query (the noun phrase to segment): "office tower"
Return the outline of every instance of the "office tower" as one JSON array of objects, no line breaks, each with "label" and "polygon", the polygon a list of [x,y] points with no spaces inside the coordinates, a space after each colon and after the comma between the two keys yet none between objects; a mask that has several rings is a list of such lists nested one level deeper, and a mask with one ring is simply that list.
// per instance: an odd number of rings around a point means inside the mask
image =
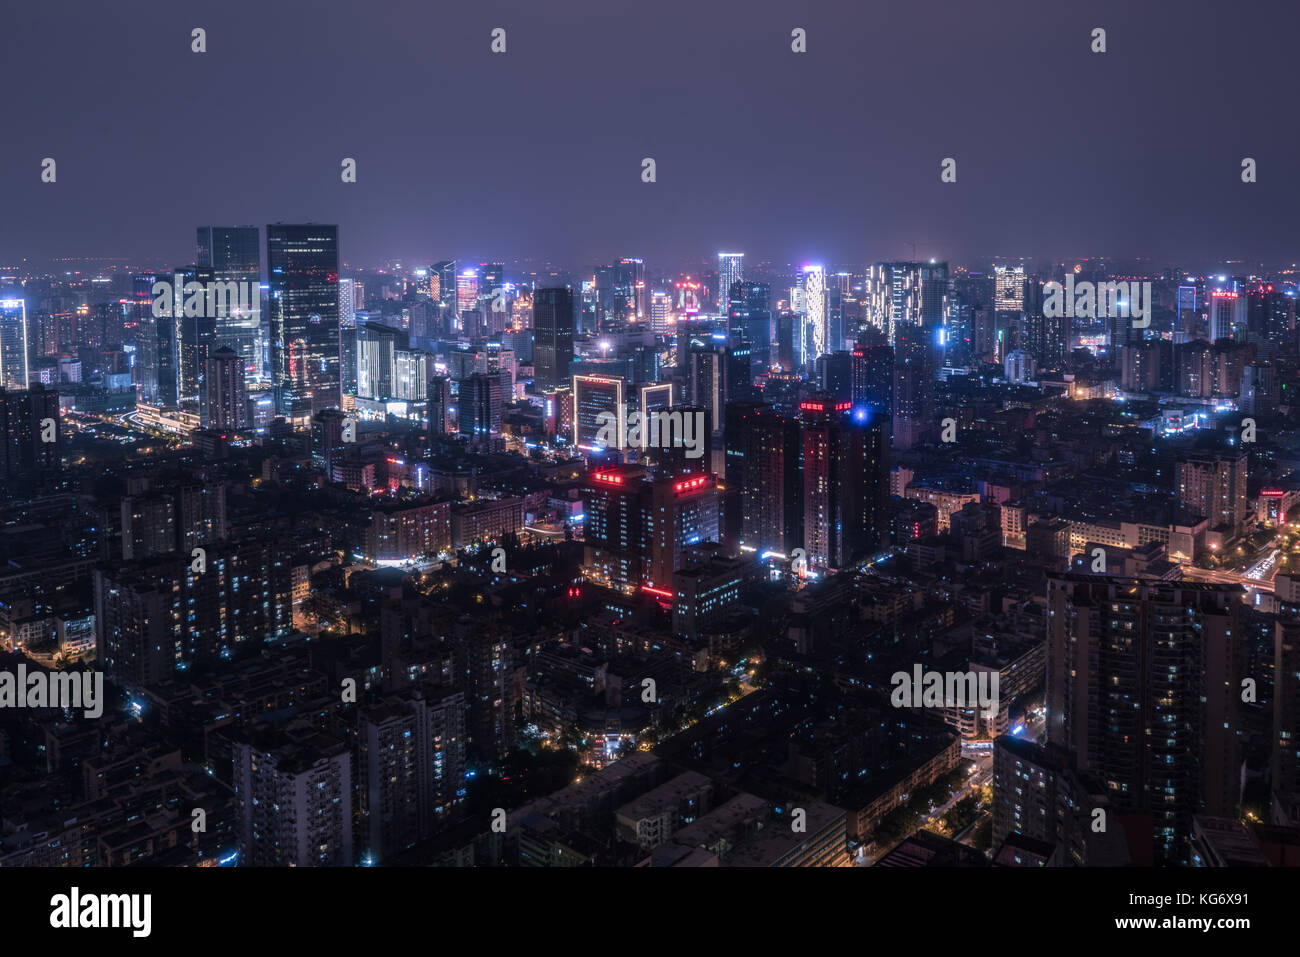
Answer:
[{"label": "office tower", "polygon": [[383,400],[396,398],[396,362],[397,350],[407,348],[407,336],[399,330],[374,322],[359,324],[356,330],[357,370],[357,396],[365,398]]},{"label": "office tower", "polygon": [[57,470],[61,467],[63,432],[60,416],[59,392],[34,383],[28,390],[0,390],[0,440],[4,441],[0,453],[0,477],[12,479],[37,475]]},{"label": "office tower", "polygon": [[433,367],[433,357],[421,350],[398,347],[394,353],[393,384],[392,398],[400,402],[424,402],[427,398],[427,387],[430,374]]},{"label": "office tower", "polygon": [[363,308],[356,298],[357,288],[352,278],[339,278],[339,319],[341,327],[351,327],[355,322],[356,313]]},{"label": "office tower", "polygon": [[340,322],[339,341],[340,389],[343,396],[357,396],[359,387],[358,378],[359,368],[358,345],[358,325],[366,325],[364,320],[359,323],[355,314],[351,319]]},{"label": "office tower", "polygon": [[243,357],[229,347],[219,348],[209,359],[206,386],[208,390],[208,399],[204,406],[205,416],[203,426],[221,429],[244,429],[250,426]]},{"label": "office tower", "polygon": [[480,268],[481,281],[479,292],[479,297],[490,300],[504,283],[504,263],[481,263]]},{"label": "office tower", "polygon": [[277,412],[285,416],[300,411],[314,412],[339,405],[341,398],[338,285],[339,257],[337,225],[268,225],[267,230],[267,254],[271,350],[271,372]]},{"label": "office tower", "polygon": [[1183,342],[1198,339],[1209,339],[1208,332],[1198,307],[1198,285],[1190,282],[1178,285],[1176,293],[1176,333],[1182,333],[1174,341]]},{"label": "office tower", "polygon": [[1042,285],[1038,280],[1028,280],[1026,286],[1026,302],[1025,317],[1027,350],[1037,361],[1041,369],[1062,369],[1069,354],[1070,319],[1064,315],[1049,317],[1044,315]]},{"label": "office tower", "polygon": [[643,261],[639,259],[625,258],[614,264],[596,267],[593,292],[595,311],[598,329],[643,317],[646,304],[644,300],[645,286]]},{"label": "office tower", "polygon": [[654,477],[694,475],[713,472],[722,467],[721,461],[714,461],[715,444],[720,447],[721,434],[710,431],[707,425],[709,413],[701,407],[690,405],[675,405],[669,418],[653,422],[646,439],[648,446],[646,454],[655,467]]},{"label": "office tower", "polygon": [[917,326],[898,326],[896,330],[895,359],[893,373],[893,400],[892,423],[894,448],[909,449],[917,445],[934,426],[933,377],[929,344],[923,331]]},{"label": "office tower", "polygon": [[1212,452],[1187,452],[1180,456],[1177,465],[1177,493],[1180,504],[1209,521],[1211,530],[1222,530],[1229,539],[1247,530],[1251,516],[1247,494],[1249,458],[1245,451],[1232,450]]},{"label": "office tower", "polygon": [[159,321],[153,314],[153,290],[157,277],[151,274],[133,276],[131,309],[132,307],[134,327],[128,331],[128,345],[133,347],[134,356],[132,372],[140,400],[151,403],[157,401],[159,384]]},{"label": "office tower", "polygon": [[1023,266],[994,266],[994,311],[1020,314],[1024,308],[1024,294],[1025,272]]},{"label": "office tower", "polygon": [[427,388],[427,427],[431,436],[443,436],[451,433],[451,421],[450,416],[452,401],[450,376],[435,372],[429,378]]},{"label": "office tower", "polygon": [[753,365],[751,355],[751,347],[742,333],[734,334],[725,351],[724,392],[724,401],[735,401],[756,398],[758,393],[753,380]]},{"label": "office tower", "polygon": [[[598,375],[573,375],[572,380],[574,411],[574,444],[580,449],[590,452],[601,452],[607,447],[621,449],[625,446],[627,432],[625,396],[625,380],[620,376]],[[611,425],[614,429],[615,443],[607,442]]]},{"label": "office tower", "polygon": [[640,386],[637,391],[639,397],[638,408],[643,420],[657,411],[671,409],[673,405],[673,391],[671,383],[665,382],[651,382]]},{"label": "office tower", "polygon": [[[209,301],[205,291],[214,280],[211,267],[188,266],[174,269],[170,276],[175,303],[170,296],[154,307],[160,319],[166,319],[169,311],[176,328],[177,380],[178,404],[181,408],[201,410],[206,398],[204,385],[209,357],[216,347],[216,315],[215,300]],[[196,298],[190,290],[198,290]]]},{"label": "office tower", "polygon": [[1048,580],[1048,641],[1047,705],[1049,741],[1074,751],[1079,768],[1098,776],[1118,809],[1151,815],[1155,856],[1167,862],[1186,861],[1194,814],[1236,817],[1242,771],[1239,751],[1240,655],[1242,607],[1239,586],[1159,581],[1085,575],[1051,575]]},{"label": "office tower", "polygon": [[651,329],[653,334],[657,336],[667,336],[670,331],[670,318],[672,311],[672,297],[668,292],[657,291],[652,294],[650,305]]},{"label": "office tower", "polygon": [[181,383],[181,337],[180,322],[183,316],[176,316],[172,308],[160,309],[152,290],[159,283],[167,283],[173,291],[179,278],[183,288],[184,272],[160,274],[149,278],[156,279],[149,292],[149,306],[155,346],[154,352],[155,378],[156,385],[153,398],[160,407],[167,409],[178,409],[183,395]]},{"label": "office tower", "polygon": [[26,306],[21,290],[13,287],[0,288],[0,389],[17,390],[27,389],[29,382],[29,339]]},{"label": "office tower", "polygon": [[894,349],[887,345],[856,345],[852,351],[850,361],[850,399],[855,406],[865,406],[877,413],[892,416],[893,411]]},{"label": "office tower", "polygon": [[494,436],[500,435],[503,409],[503,395],[500,375],[488,373],[475,373],[460,381],[457,405],[459,433],[477,444],[487,442]]},{"label": "office tower", "polygon": [[921,264],[910,262],[881,262],[869,268],[864,287],[864,295],[867,307],[867,322],[885,334],[889,344],[896,345],[897,328],[901,325],[919,325],[922,321],[922,287]]},{"label": "office tower", "polygon": [[255,226],[241,226],[231,227],[209,226],[197,228],[197,245],[196,266],[200,269],[210,269],[212,280],[221,283],[246,283],[251,295],[215,317],[214,342],[217,347],[228,346],[242,358],[245,372],[259,378],[262,372],[261,349],[263,334],[260,297],[261,263],[259,229]]},{"label": "office tower", "polygon": [[584,573],[594,580],[626,592],[639,588],[671,590],[673,577],[689,546],[718,540],[718,490],[714,476],[708,474],[666,475],[650,481],[641,466],[602,466],[586,475],[583,484],[585,558]]},{"label": "office tower", "polygon": [[1246,341],[1246,298],[1242,293],[1233,289],[1214,289],[1209,296],[1209,321],[1210,341],[1215,344],[1227,340]]},{"label": "office tower", "polygon": [[458,296],[457,261],[440,261],[433,264],[431,271],[437,278],[437,283],[439,291],[438,302],[441,307],[453,317],[459,314]]},{"label": "office tower", "polygon": [[803,522],[804,546],[810,571],[842,570],[887,543],[888,443],[884,417],[853,406],[848,401],[836,402],[822,395],[800,403],[803,471]]},{"label": "office tower", "polygon": [[[463,324],[465,313],[478,310],[480,291],[480,281],[478,270],[470,268],[461,271],[456,278],[456,296],[457,316]],[[457,327],[463,328],[463,325]]]},{"label": "office tower", "polygon": [[319,735],[301,743],[276,735],[271,741],[235,742],[233,748],[235,805],[238,816],[240,864],[257,867],[312,866],[353,866],[353,755],[348,743]]},{"label": "office tower", "polygon": [[744,280],[744,253],[735,253],[719,252],[718,257],[718,283],[716,291],[716,307],[719,314],[726,314],[730,303],[732,286]]},{"label": "office tower", "polygon": [[807,338],[811,345],[805,357],[805,363],[811,363],[830,350],[827,310],[827,297],[824,266],[816,265],[803,267],[804,283],[805,319],[808,329]]},{"label": "office tower", "polygon": [[690,327],[679,326],[677,369],[675,375],[680,383],[681,393],[686,403],[708,410],[708,427],[711,432],[722,429],[722,419],[727,393],[727,351],[724,332],[711,332],[706,324],[700,323]]},{"label": "office tower", "polygon": [[771,362],[773,349],[772,318],[770,306],[770,285],[763,283],[740,281],[731,285],[727,313],[729,334],[733,337],[738,331],[743,335],[750,348],[751,364],[754,374],[766,371]]},{"label": "office tower", "polygon": [[574,312],[573,291],[564,287],[535,289],[533,297],[533,350],[535,391],[543,392],[569,383],[573,358]]},{"label": "office tower", "polygon": [[762,554],[768,551],[787,554],[802,542],[802,502],[800,430],[796,419],[782,415],[768,403],[739,402],[727,404],[724,519],[725,543],[732,549],[744,548]]},{"label": "office tower", "polygon": [[949,296],[949,271],[947,262],[932,262],[918,264],[920,295],[920,322],[925,329],[933,331],[944,325],[947,312]]},{"label": "office tower", "polygon": [[622,272],[621,280],[626,284],[626,295],[628,302],[628,317],[640,321],[649,316],[648,289],[645,278],[644,259],[625,257],[619,261]]}]

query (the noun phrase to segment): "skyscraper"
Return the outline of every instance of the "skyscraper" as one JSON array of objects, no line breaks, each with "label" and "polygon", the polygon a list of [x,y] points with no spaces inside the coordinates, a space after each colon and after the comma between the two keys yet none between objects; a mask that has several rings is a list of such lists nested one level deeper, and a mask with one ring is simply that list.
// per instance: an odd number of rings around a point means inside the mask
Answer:
[{"label": "skyscraper", "polygon": [[827,297],[824,266],[816,265],[803,267],[806,317],[808,331],[805,338],[811,344],[804,361],[811,363],[821,356],[830,351],[827,309]]},{"label": "skyscraper", "polygon": [[883,417],[845,401],[837,402],[822,395],[800,402],[803,460],[803,537],[809,569],[820,571],[844,569],[886,542],[888,482],[888,441]]},{"label": "skyscraper", "polygon": [[573,356],[574,314],[573,292],[565,287],[536,289],[533,298],[533,345],[535,390],[540,392],[569,383]]},{"label": "skyscraper", "polygon": [[885,334],[890,345],[896,345],[896,329],[903,324],[920,324],[922,320],[921,264],[910,262],[882,262],[872,266],[868,272],[864,292],[867,305],[867,322]]},{"label": "skyscraper", "polygon": [[238,305],[226,311],[225,315],[215,317],[215,347],[229,346],[242,358],[245,372],[260,379],[262,371],[262,351],[263,329],[260,300],[261,261],[259,229],[255,226],[241,226],[231,227],[210,226],[197,228],[197,267],[210,268],[212,279],[218,282],[247,282],[252,293],[248,306]]},{"label": "skyscraper", "polygon": [[726,314],[730,300],[731,288],[735,283],[743,281],[744,277],[743,273],[744,253],[738,253],[718,252],[718,282],[716,299],[717,309],[720,314]]},{"label": "skyscraper", "polygon": [[802,504],[800,430],[797,420],[783,415],[767,403],[734,402],[727,404],[725,437],[726,499],[724,504],[726,543],[733,548],[746,547],[760,553],[772,550],[783,554],[800,545],[803,515]]},{"label": "skyscraper", "polygon": [[26,389],[29,383],[29,344],[26,302],[20,289],[5,287],[0,290],[0,388],[17,390]]},{"label": "skyscraper", "polygon": [[460,434],[468,437],[472,443],[481,444],[490,442],[491,438],[501,434],[503,402],[503,391],[499,374],[475,373],[460,382],[457,407],[458,413],[458,430]]},{"label": "skyscraper", "polygon": [[897,334],[893,375],[892,415],[893,441],[895,449],[908,449],[917,444],[934,424],[934,387],[929,337],[920,326],[904,325],[896,327]]},{"label": "skyscraper", "polygon": [[[627,437],[625,382],[621,376],[598,375],[574,375],[572,379],[574,402],[574,444],[583,451],[598,452],[608,448],[623,449]],[[615,428],[614,442],[608,442],[608,426]]]},{"label": "skyscraper", "polygon": [[337,225],[268,225],[267,230],[267,252],[271,349],[271,374],[278,413],[287,415],[297,411],[312,412],[340,405],[339,303],[338,298],[339,258]]},{"label": "skyscraper", "polygon": [[733,342],[736,332],[741,333],[750,348],[751,368],[755,374],[766,371],[772,359],[772,317],[770,307],[770,286],[763,283],[740,281],[731,285],[727,310],[728,330]]},{"label": "skyscraper", "polygon": [[[436,275],[438,280],[439,295],[438,299],[439,305],[453,316],[458,315],[457,282],[457,261],[439,261],[431,267],[432,273]],[[358,301],[358,309],[363,306]]]}]

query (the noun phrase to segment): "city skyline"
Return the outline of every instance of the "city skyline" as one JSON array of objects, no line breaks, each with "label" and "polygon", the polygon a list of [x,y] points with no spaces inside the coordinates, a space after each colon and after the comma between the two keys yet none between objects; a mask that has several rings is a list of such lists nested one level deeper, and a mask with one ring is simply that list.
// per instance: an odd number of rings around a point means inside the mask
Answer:
[{"label": "city skyline", "polygon": [[[0,837],[0,876],[17,873],[17,921],[151,931],[177,920],[176,886],[213,886],[211,867],[273,874],[290,901],[323,893],[311,873],[376,868],[409,885],[407,869],[849,868],[922,910],[1057,917],[1061,900],[1082,902],[1085,926],[1238,929],[1285,916],[1232,869],[1300,867],[1300,248],[1289,227],[1300,208],[1300,128],[1288,120],[1300,5],[1264,0],[824,4],[489,0],[456,10],[397,0],[373,8],[304,0],[186,9],[73,0],[68,9],[23,6],[0,39],[11,134],[0,154]],[[893,881],[893,868],[980,869],[970,880]],[[255,872],[210,900],[236,917]],[[351,910],[407,914],[401,891],[375,911],[362,891]]]}]

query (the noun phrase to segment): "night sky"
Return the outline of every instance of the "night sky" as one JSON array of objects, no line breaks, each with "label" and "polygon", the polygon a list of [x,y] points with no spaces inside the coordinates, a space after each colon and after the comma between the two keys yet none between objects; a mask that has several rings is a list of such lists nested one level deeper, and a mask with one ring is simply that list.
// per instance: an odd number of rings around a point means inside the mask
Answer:
[{"label": "night sky", "polygon": [[[1292,263],[1300,195],[1300,132],[1295,117],[1300,5],[1292,0],[942,0],[799,0],[537,0],[448,4],[422,0],[222,0],[215,2],[9,0],[0,31],[0,72],[6,141],[0,155],[0,264],[65,256],[118,256],[193,261],[196,225],[307,221],[339,223],[343,258],[354,267],[403,260],[536,258],[577,266],[633,254],[656,266],[700,260],[729,247],[778,261],[858,262],[932,256],[962,263],[997,256],[1141,256],[1184,265],[1228,259]],[[1239,165],[1246,155],[1258,161],[1258,183],[1242,184]],[[40,183],[40,162],[47,155],[58,162],[58,183]],[[358,183],[339,182],[345,155],[358,160]],[[190,52],[190,29],[206,28],[208,53]],[[957,158],[957,183],[940,183],[940,160]],[[492,55],[489,33],[505,27],[509,52]],[[1090,52],[1090,31],[1106,27],[1108,53]],[[808,53],[790,52],[792,28],[807,29]],[[641,183],[641,159],[657,160],[657,184]]]}]

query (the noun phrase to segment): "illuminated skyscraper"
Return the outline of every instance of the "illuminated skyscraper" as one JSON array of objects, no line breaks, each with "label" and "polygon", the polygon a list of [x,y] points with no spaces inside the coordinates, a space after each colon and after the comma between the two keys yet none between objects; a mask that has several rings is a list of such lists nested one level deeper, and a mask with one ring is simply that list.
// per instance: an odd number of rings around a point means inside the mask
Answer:
[{"label": "illuminated skyscraper", "polygon": [[804,279],[805,320],[808,331],[809,352],[805,358],[805,362],[813,362],[828,351],[827,299],[824,267],[817,265],[803,267]]},{"label": "illuminated skyscraper", "polygon": [[[574,414],[574,444],[584,451],[597,452],[609,447],[620,449],[624,447],[627,433],[624,379],[620,376],[596,375],[573,375]],[[608,426],[613,426],[615,442],[607,442]]]},{"label": "illuminated skyscraper", "polygon": [[1023,266],[994,266],[994,310],[1000,312],[1021,312],[1024,307],[1024,287],[1025,275]]},{"label": "illuminated skyscraper", "polygon": [[626,286],[626,295],[629,305],[629,317],[639,321],[645,319],[648,314],[648,289],[645,278],[645,268],[643,259],[626,257],[620,260],[620,265],[623,269]]},{"label": "illuminated skyscraper", "polygon": [[672,308],[672,298],[669,293],[657,291],[652,294],[650,307],[651,329],[654,335],[669,335],[669,319]]},{"label": "illuminated skyscraper", "polygon": [[1247,301],[1243,294],[1233,289],[1216,289],[1209,294],[1209,321],[1210,341],[1214,343],[1227,340],[1245,341],[1246,311]]},{"label": "illuminated skyscraper", "polygon": [[882,262],[872,266],[868,272],[864,293],[867,305],[867,322],[885,334],[890,345],[896,345],[897,328],[904,324],[920,324],[922,320],[922,287],[921,264],[910,262]]},{"label": "illuminated skyscraper", "polygon": [[480,291],[480,283],[478,271],[474,269],[467,269],[460,272],[456,280],[456,303],[458,320],[465,312],[477,309]]},{"label": "illuminated skyscraper", "polygon": [[438,304],[454,315],[458,314],[456,261],[440,261],[432,265],[431,270],[438,278]]},{"label": "illuminated skyscraper", "polygon": [[12,287],[0,288],[0,388],[15,390],[27,389],[29,382],[28,346],[29,342],[25,300],[20,290]]},{"label": "illuminated skyscraper", "polygon": [[726,314],[730,299],[730,292],[733,284],[744,280],[743,271],[744,253],[735,253],[719,252],[718,257],[718,286],[716,292],[717,311],[721,314]]},{"label": "illuminated skyscraper", "polygon": [[348,326],[354,324],[356,312],[361,308],[356,298],[356,288],[352,278],[339,278],[339,318],[341,326]]},{"label": "illuminated skyscraper", "polygon": [[298,411],[312,412],[339,406],[341,383],[340,368],[338,278],[339,253],[337,225],[268,225],[267,230],[267,254],[269,293],[271,375],[278,414],[286,415]]}]

